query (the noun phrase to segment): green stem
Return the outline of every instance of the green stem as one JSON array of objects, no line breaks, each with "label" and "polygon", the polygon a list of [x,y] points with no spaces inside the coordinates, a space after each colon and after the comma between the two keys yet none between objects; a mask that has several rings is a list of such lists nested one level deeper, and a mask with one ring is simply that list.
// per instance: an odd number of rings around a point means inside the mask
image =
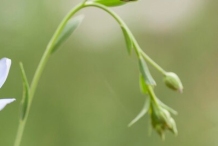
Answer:
[{"label": "green stem", "polygon": [[124,27],[132,39],[136,53],[139,56],[141,54],[145,60],[146,60],[158,70],[162,73],[165,74],[165,71],[159,66],[150,58],[145,54],[139,46],[136,40],[133,35],[129,29],[119,16],[117,15],[106,7],[102,5],[98,4],[96,4],[90,1],[85,0],[80,4],[78,5],[69,12],[63,20],[56,31],[48,45],[42,57],[34,75],[30,88],[29,99],[29,103],[27,108],[26,115],[23,120],[20,120],[19,123],[18,129],[15,141],[14,146],[20,146],[21,141],[26,123],[29,113],[30,109],[33,99],[39,80],[47,62],[51,54],[54,44],[57,40],[60,34],[64,28],[69,19],[77,12],[83,8],[88,7],[96,7],[101,9],[105,11],[111,15],[120,25],[120,26]]},{"label": "green stem", "polygon": [[166,74],[166,71],[163,69],[155,62],[144,52],[143,51],[140,47],[134,36],[125,23],[117,14],[113,12],[105,6],[100,4],[92,3],[94,2],[90,1],[85,3],[84,7],[88,7],[91,6],[99,8],[105,11],[111,15],[119,24],[121,26],[126,30],[133,42],[135,51],[136,51],[137,56],[142,55],[143,58],[148,62],[161,73],[164,75]]},{"label": "green stem", "polygon": [[20,146],[21,141],[23,134],[23,133],[26,123],[29,113],[32,102],[37,86],[43,70],[44,69],[47,62],[51,54],[51,52],[53,48],[54,44],[58,38],[58,37],[64,28],[69,19],[78,11],[83,8],[84,4],[85,3],[82,3],[78,5],[69,12],[63,20],[62,22],[59,26],[52,38],[47,47],[42,57],[35,73],[30,87],[29,99],[29,103],[27,108],[26,115],[24,119],[19,121],[19,124],[17,134],[15,140],[14,146]]},{"label": "green stem", "polygon": [[166,71],[162,68],[155,62],[144,52],[141,50],[140,49],[140,53],[144,59],[148,62],[161,73],[165,76],[166,75]]},{"label": "green stem", "polygon": [[153,100],[153,104],[154,102],[157,107],[159,107],[159,105],[158,100],[154,92],[154,90],[152,86],[148,85],[147,88],[148,86],[148,90],[149,96],[151,100],[152,102]]}]

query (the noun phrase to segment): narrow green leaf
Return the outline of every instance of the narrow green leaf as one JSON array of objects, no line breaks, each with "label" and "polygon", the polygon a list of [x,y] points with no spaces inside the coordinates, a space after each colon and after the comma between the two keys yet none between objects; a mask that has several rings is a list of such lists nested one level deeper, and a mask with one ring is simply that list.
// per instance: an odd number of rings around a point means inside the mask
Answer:
[{"label": "narrow green leaf", "polygon": [[131,51],[134,46],[131,38],[126,30],[122,25],[121,27],[125,40],[128,53],[131,54]]},{"label": "narrow green leaf", "polygon": [[54,53],[63,43],[63,42],[67,40],[68,37],[69,39],[69,37],[76,29],[81,23],[84,17],[84,15],[80,15],[76,17],[69,20],[68,21],[65,27],[59,36],[54,46],[53,45],[52,53]]},{"label": "narrow green leaf", "polygon": [[143,77],[144,78],[147,85],[151,85],[155,86],[156,84],[156,83],[152,76],[151,75],[146,63],[142,57],[140,55],[139,60],[139,65],[140,71]]},{"label": "narrow green leaf", "polygon": [[144,105],[142,109],[138,115],[128,124],[128,127],[130,127],[134,124],[145,115],[148,111],[150,107],[150,100],[148,97],[147,100],[146,100]]},{"label": "narrow green leaf", "polygon": [[138,0],[92,0],[93,3],[101,4],[105,6],[110,7],[118,6],[132,2],[136,1]]},{"label": "narrow green leaf", "polygon": [[148,88],[145,82],[145,80],[143,76],[142,75],[141,73],[139,79],[139,80],[141,92],[144,94],[148,94]]},{"label": "narrow green leaf", "polygon": [[20,67],[22,75],[23,83],[23,95],[21,103],[21,120],[23,120],[25,118],[28,106],[29,106],[29,88],[30,90],[29,86],[25,72],[24,68],[22,63],[20,63]]},{"label": "narrow green leaf", "polygon": [[93,0],[94,3],[98,3],[109,7],[119,6],[127,3],[125,2],[127,1],[115,0]]}]

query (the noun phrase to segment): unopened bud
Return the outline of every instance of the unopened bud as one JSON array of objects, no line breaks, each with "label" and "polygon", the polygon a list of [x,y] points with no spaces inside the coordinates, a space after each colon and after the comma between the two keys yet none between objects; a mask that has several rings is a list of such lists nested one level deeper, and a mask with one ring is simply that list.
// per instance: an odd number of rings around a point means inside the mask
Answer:
[{"label": "unopened bud", "polygon": [[178,132],[177,131],[176,124],[174,120],[171,116],[168,110],[165,109],[156,105],[153,103],[151,103],[151,111],[150,109],[151,113],[150,114],[151,118],[151,122],[154,129],[162,138],[163,140],[165,136],[165,131],[168,130],[172,132],[173,132],[176,136]]},{"label": "unopened bud", "polygon": [[181,81],[178,76],[174,73],[173,72],[169,72],[165,74],[165,76],[164,81],[167,86],[172,89],[178,91],[182,93],[183,91],[183,86]]}]

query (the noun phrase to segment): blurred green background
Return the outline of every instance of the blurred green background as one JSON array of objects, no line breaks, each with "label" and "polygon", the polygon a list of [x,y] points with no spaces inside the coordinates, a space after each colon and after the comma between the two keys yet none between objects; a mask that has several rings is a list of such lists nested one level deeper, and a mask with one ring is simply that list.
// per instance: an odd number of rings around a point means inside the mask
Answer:
[{"label": "blurred green background", "polygon": [[[144,51],[149,55],[166,70],[176,72],[183,82],[185,89],[183,94],[179,94],[167,89],[162,82],[162,76],[150,66],[151,71],[158,84],[156,91],[159,98],[179,112],[178,116],[174,117],[177,123],[179,134],[176,138],[169,132],[164,143],[154,131],[149,137],[149,119],[147,115],[131,128],[126,127],[128,123],[136,116],[142,107],[145,97],[139,92],[138,77],[138,64],[135,54],[130,56],[127,53],[123,36],[120,29],[113,19],[107,13],[95,8],[89,8],[80,12],[86,16],[81,25],[65,44],[51,57],[41,78],[33,103],[22,141],[22,146],[191,146],[195,145],[202,146],[217,146],[218,142],[218,94],[217,90],[218,72],[218,16],[218,1],[212,0],[179,0],[175,1],[167,0],[142,0],[124,6],[113,8],[124,20],[132,31]],[[71,8],[81,1],[78,0],[1,0],[0,5],[0,57],[7,57],[12,59],[12,67],[7,81],[0,92],[0,97],[14,97],[18,100],[0,112],[0,146],[12,146],[18,126],[19,108],[22,92],[22,82],[18,62],[23,61],[29,81],[31,81],[37,65],[48,42],[61,20]]]}]

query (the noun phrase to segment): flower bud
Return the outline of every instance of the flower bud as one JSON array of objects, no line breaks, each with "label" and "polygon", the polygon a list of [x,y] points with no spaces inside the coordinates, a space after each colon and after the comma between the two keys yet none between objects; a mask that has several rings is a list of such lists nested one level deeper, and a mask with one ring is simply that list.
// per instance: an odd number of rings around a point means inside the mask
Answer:
[{"label": "flower bud", "polygon": [[169,73],[166,73],[164,80],[165,84],[170,88],[174,90],[178,91],[182,93],[183,91],[183,87],[182,83],[179,78],[176,74],[172,72],[167,72]]},{"label": "flower bud", "polygon": [[137,0],[93,0],[93,2],[101,4],[107,6],[111,7],[116,6],[122,5],[128,3],[126,2],[135,1]]},{"label": "flower bud", "polygon": [[163,140],[165,137],[164,132],[167,130],[169,130],[175,134],[175,135],[177,134],[177,130],[176,125],[174,120],[171,116],[169,112],[165,109],[159,106],[154,103],[151,103],[151,107],[150,111],[151,121],[153,127],[162,138]]}]

